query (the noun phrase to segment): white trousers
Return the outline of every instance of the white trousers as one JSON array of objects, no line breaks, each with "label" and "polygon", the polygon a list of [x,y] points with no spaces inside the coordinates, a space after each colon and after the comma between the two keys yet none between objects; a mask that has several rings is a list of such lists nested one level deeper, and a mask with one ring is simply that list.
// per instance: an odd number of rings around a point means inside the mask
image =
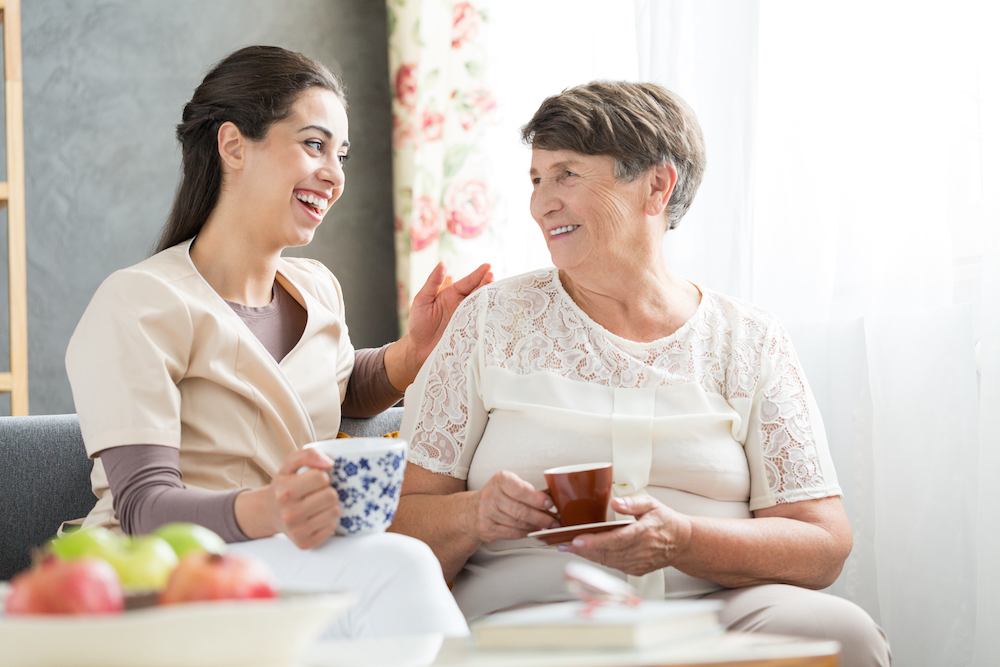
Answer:
[{"label": "white trousers", "polygon": [[277,578],[279,587],[293,590],[352,591],[359,600],[348,612],[337,619],[322,638],[329,639],[349,639],[435,633],[446,636],[465,636],[469,634],[468,626],[443,578],[439,562],[427,544],[413,538],[391,533],[384,533],[357,537],[335,536],[319,547],[302,551],[283,535],[229,545],[232,551],[254,556],[268,564]]}]

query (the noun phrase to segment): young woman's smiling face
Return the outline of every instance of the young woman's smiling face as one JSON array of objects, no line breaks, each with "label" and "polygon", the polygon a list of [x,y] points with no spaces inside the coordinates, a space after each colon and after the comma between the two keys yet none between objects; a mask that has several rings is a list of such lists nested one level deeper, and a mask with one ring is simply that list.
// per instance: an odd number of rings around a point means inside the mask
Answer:
[{"label": "young woman's smiling face", "polygon": [[320,88],[310,88],[303,93],[294,104],[288,117],[271,125],[262,141],[248,142],[246,166],[241,183],[241,195],[253,198],[255,219],[263,221],[263,228],[252,230],[270,245],[289,247],[307,245],[329,208],[342,194],[345,184],[344,166],[349,148],[347,115],[344,106],[333,92]]}]

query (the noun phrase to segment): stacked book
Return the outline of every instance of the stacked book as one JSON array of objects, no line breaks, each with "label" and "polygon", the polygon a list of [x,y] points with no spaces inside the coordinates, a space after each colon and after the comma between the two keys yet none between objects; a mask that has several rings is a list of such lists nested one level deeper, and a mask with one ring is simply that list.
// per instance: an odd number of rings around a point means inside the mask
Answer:
[{"label": "stacked book", "polygon": [[669,600],[665,601],[644,601],[634,606],[615,604],[594,605],[586,602],[568,602],[542,605],[493,614],[473,624],[472,630],[477,646],[484,649],[587,648],[642,648],[659,644],[722,634],[723,630],[717,617],[723,603],[712,600]]}]

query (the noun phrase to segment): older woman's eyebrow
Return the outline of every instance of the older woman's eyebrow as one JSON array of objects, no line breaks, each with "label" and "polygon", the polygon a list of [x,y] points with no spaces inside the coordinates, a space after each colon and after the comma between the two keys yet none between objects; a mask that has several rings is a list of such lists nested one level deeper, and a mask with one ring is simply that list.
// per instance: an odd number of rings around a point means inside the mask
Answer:
[{"label": "older woman's eyebrow", "polygon": [[[567,161],[560,162],[545,168],[549,172],[562,171],[574,166],[578,161],[569,160]],[[539,176],[540,172],[536,168],[532,167],[529,171],[529,176],[534,177]]]}]

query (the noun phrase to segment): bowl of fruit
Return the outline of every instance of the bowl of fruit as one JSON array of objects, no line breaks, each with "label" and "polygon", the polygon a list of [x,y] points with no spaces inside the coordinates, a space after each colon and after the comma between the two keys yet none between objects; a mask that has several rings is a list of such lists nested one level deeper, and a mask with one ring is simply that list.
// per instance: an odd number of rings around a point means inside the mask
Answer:
[{"label": "bowl of fruit", "polygon": [[53,539],[36,557],[34,566],[16,575],[0,593],[0,644],[3,648],[3,665],[11,667],[121,667],[214,666],[237,665],[244,667],[290,665],[354,599],[350,593],[282,594],[265,563],[242,554],[228,553],[224,542],[215,533],[195,524],[172,523],[147,536],[123,537],[103,528],[83,528]]}]

